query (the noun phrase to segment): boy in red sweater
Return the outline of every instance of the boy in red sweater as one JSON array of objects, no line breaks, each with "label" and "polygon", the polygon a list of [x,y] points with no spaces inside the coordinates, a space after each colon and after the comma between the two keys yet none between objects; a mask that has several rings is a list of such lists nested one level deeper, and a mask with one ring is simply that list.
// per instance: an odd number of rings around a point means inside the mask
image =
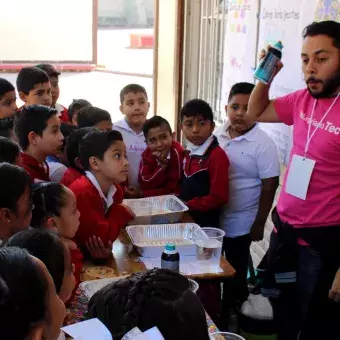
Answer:
[{"label": "boy in red sweater", "polygon": [[66,148],[66,156],[69,167],[66,171],[60,183],[68,187],[78,178],[85,174],[85,173],[80,161],[79,150],[79,145],[82,138],[89,132],[94,130],[94,128],[89,127],[87,128],[81,128],[76,130],[71,133],[67,139]]},{"label": "boy in red sweater", "polygon": [[97,258],[104,258],[110,256],[112,248],[112,243],[118,236],[120,231],[128,222],[134,218],[134,215],[128,207],[122,204],[123,196],[123,191],[119,184],[127,180],[128,170],[128,162],[126,158],[126,151],[122,136],[118,131],[101,131],[95,130],[88,133],[80,142],[79,153],[80,151],[80,161],[85,172],[85,175],[80,177],[71,184],[70,189],[74,192],[77,202],[77,207],[80,212],[80,226],[74,239],[81,248],[86,247],[92,257]]},{"label": "boy in red sweater", "polygon": [[49,175],[49,170],[47,162],[45,161],[46,157],[56,155],[62,149],[64,137],[60,129],[61,123],[57,116],[57,111],[49,107],[40,105],[30,105],[22,109],[15,122],[15,131],[22,149],[22,166],[28,173],[33,183],[50,180]]},{"label": "boy in red sweater", "polygon": [[172,131],[170,126],[167,120],[159,116],[155,116],[145,122],[143,127],[143,131],[147,144],[147,148],[142,155],[138,180],[142,191],[141,195],[146,197],[170,194],[178,194],[180,190],[180,184],[183,162],[183,155],[184,149],[179,143],[174,140],[175,135]]},{"label": "boy in red sweater", "polygon": [[213,113],[209,104],[202,100],[198,99],[194,99],[185,103],[181,110],[180,115],[181,125],[182,131],[188,141],[184,158],[184,174],[179,197],[185,201],[195,222],[202,227],[218,227],[219,217],[222,206],[228,202],[228,175],[229,161],[227,155],[219,145],[216,137],[212,135],[215,125],[213,119]]}]

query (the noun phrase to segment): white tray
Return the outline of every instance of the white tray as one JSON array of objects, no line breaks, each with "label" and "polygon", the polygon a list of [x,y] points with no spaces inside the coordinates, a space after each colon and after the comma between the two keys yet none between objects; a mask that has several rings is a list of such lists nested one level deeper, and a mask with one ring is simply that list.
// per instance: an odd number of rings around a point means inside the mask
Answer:
[{"label": "white tray", "polygon": [[[184,212],[188,211],[188,207],[179,199],[173,195],[163,195],[165,196],[160,196],[144,198],[136,200],[134,199],[127,199],[123,200],[123,204],[128,205],[134,212],[137,216],[127,224],[131,225],[140,225],[159,224],[163,224],[174,223],[179,222]],[[149,202],[149,212],[147,208],[143,211],[136,209],[136,202]]]},{"label": "white tray", "polygon": [[196,245],[193,240],[194,231],[200,228],[197,224],[189,223],[182,223],[180,224],[172,224],[150,225],[144,225],[128,226],[126,230],[133,244],[137,249],[141,256],[146,257],[160,257],[164,249],[166,244],[170,242],[176,245],[176,248],[180,255],[191,256],[196,255]]}]

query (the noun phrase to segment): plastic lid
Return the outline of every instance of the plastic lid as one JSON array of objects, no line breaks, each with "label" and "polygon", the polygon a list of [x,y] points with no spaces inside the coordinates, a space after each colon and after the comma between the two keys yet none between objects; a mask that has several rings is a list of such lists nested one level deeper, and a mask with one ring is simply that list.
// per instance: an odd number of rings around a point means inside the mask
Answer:
[{"label": "plastic lid", "polygon": [[174,244],[172,243],[168,243],[167,245],[166,243],[165,249],[169,251],[174,251],[176,248]]},{"label": "plastic lid", "polygon": [[279,50],[282,50],[283,48],[282,42],[280,41],[278,41],[278,43],[277,41],[273,47]]}]

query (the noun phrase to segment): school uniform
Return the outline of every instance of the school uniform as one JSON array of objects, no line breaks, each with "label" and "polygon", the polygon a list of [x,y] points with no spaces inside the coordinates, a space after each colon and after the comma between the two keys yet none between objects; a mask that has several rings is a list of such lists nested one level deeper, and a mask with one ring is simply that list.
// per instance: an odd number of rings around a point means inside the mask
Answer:
[{"label": "school uniform", "polygon": [[57,117],[63,122],[69,122],[68,110],[62,105],[58,103],[56,103],[54,108],[57,110]]},{"label": "school uniform", "polygon": [[173,141],[171,148],[167,157],[168,163],[166,167],[162,168],[156,157],[153,156],[151,150],[147,149],[143,152],[140,166],[139,177],[139,183],[145,197],[156,196],[170,194],[178,194],[180,190],[180,184],[183,162],[183,155],[184,149],[177,141]]},{"label": "school uniform", "polygon": [[189,142],[184,155],[183,167],[184,173],[181,185],[180,198],[185,201],[195,222],[203,227],[217,227],[222,206],[228,202],[228,175],[229,161],[227,156],[224,151],[220,148],[216,137],[212,135],[200,146],[196,146]]},{"label": "school uniform", "polygon": [[136,134],[130,127],[125,119],[123,119],[113,124],[113,130],[117,130],[122,134],[124,142],[126,146],[127,158],[129,162],[128,171],[128,183],[130,186],[139,187],[138,177],[139,173],[139,169],[143,153],[147,146],[145,140],[143,132]]},{"label": "school uniform", "polygon": [[60,183],[68,187],[77,179],[82,176],[83,176],[83,173],[76,169],[71,167],[69,167],[64,174],[62,178]]},{"label": "school uniform", "polygon": [[30,176],[32,183],[44,182],[45,180],[46,182],[50,181],[49,174],[49,167],[46,161],[39,163],[35,158],[31,156],[26,153],[22,152],[21,154],[22,158],[22,166]]},{"label": "school uniform", "polygon": [[56,182],[60,183],[67,169],[67,167],[63,164],[56,158],[52,156],[50,156],[46,158],[47,163],[49,167],[49,177],[52,182]]},{"label": "school uniform", "polygon": [[134,217],[121,205],[123,198],[123,191],[120,186],[112,185],[106,197],[103,193],[98,182],[95,177],[91,172],[86,171],[85,176],[81,176],[70,185],[70,189],[74,192],[77,202],[77,207],[80,213],[80,225],[75,237],[75,240],[79,247],[84,247],[85,243],[89,241],[90,237],[95,236],[100,237],[104,244],[107,245],[109,241],[113,242],[118,237],[120,230]]}]

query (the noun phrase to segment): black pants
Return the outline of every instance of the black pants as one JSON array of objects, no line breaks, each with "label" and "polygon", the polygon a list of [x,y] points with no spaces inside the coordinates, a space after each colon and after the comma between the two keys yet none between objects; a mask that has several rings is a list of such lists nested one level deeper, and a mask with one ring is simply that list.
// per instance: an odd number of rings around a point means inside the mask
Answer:
[{"label": "black pants", "polygon": [[223,253],[228,261],[234,268],[236,272],[235,277],[230,280],[226,281],[223,286],[223,304],[224,308],[231,308],[236,307],[237,302],[243,301],[247,299],[248,295],[247,279],[248,267],[248,263],[250,252],[250,246],[251,242],[250,235],[248,234],[239,237],[233,238],[224,237],[223,244]]}]

